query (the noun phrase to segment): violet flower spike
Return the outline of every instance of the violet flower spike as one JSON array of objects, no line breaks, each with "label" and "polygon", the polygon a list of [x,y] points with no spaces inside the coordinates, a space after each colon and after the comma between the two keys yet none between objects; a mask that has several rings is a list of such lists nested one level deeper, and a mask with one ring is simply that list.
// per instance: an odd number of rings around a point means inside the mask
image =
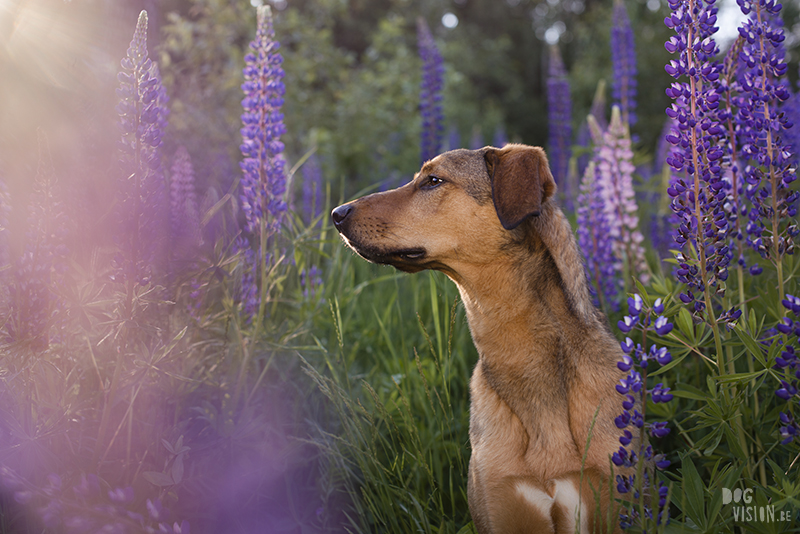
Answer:
[{"label": "violet flower spike", "polygon": [[570,86],[565,67],[558,47],[554,45],[550,49],[550,60],[547,83],[547,94],[549,115],[548,120],[549,124],[548,153],[551,171],[565,202],[566,209],[572,209],[573,196],[568,179],[572,140],[572,108]]},{"label": "violet flower spike", "polygon": [[[620,344],[624,354],[622,360],[617,363],[618,368],[626,374],[614,388],[624,397],[622,404],[623,411],[614,420],[615,426],[624,431],[619,440],[622,447],[611,456],[614,465],[634,470],[639,461],[653,462],[657,469],[664,469],[671,464],[661,453],[654,456],[652,446],[646,444],[645,431],[655,438],[666,436],[670,431],[666,422],[647,422],[642,411],[649,397],[654,403],[667,403],[673,398],[669,388],[660,383],[651,388],[647,388],[647,374],[648,360],[657,360],[662,366],[671,360],[666,348],[651,345],[649,351],[639,343],[635,345],[630,337]],[[635,328],[643,331],[645,335],[650,330],[666,330],[666,318],[658,314],[664,311],[663,301],[658,300],[649,308],[639,294],[634,294],[628,299],[629,313],[619,325],[625,332]],[[632,503],[620,517],[620,528],[627,529],[635,526],[644,530],[669,520],[666,499],[668,491],[662,483],[658,483],[659,500],[654,517],[654,502],[643,504],[645,518],[639,516],[639,503]],[[654,484],[646,472],[642,480],[637,480],[637,474],[626,476],[616,474],[617,489],[620,494],[630,494],[635,501]],[[654,322],[649,319],[654,312],[658,315]]]},{"label": "violet flower spike", "polygon": [[613,241],[614,255],[624,268],[626,275],[636,277],[646,284],[650,278],[642,243],[644,239],[639,229],[638,209],[633,188],[633,174],[635,170],[631,142],[627,135],[627,130],[622,121],[619,108],[614,105],[608,129],[604,133],[592,115],[587,118],[595,146],[593,159],[597,167],[597,178],[604,207],[610,226],[610,235]]},{"label": "violet flower spike", "polygon": [[195,184],[195,174],[189,153],[184,146],[180,146],[174,155],[170,184],[170,219],[173,243],[180,244],[192,248],[198,244],[200,239],[200,221]]},{"label": "violet flower spike", "polygon": [[776,397],[787,403],[787,410],[779,412],[781,425],[779,432],[782,444],[787,445],[796,439],[800,439],[800,425],[793,415],[791,410],[800,410],[800,358],[798,358],[798,346],[800,346],[800,322],[788,317],[789,312],[797,319],[800,315],[800,298],[790,294],[786,294],[786,298],[782,300],[782,305],[787,311],[787,315],[775,328],[785,336],[784,348],[775,360],[774,371],[778,373],[779,385],[775,392]]},{"label": "violet flower spike", "polygon": [[323,185],[323,175],[319,159],[316,154],[311,154],[301,168],[303,177],[302,196],[302,209],[309,225],[322,213],[324,200]]},{"label": "violet flower spike", "polygon": [[52,162],[47,137],[39,130],[39,159],[34,185],[34,190],[28,210],[28,226],[25,247],[10,271],[11,282],[8,286],[10,315],[5,325],[7,335],[13,341],[29,341],[35,350],[45,350],[49,345],[53,319],[65,305],[56,288],[62,284],[68,268],[67,259],[69,252],[66,243],[70,222],[65,210]]},{"label": "violet flower spike", "polygon": [[442,109],[442,93],[444,82],[444,63],[429,27],[421,16],[417,21],[418,49],[422,64],[422,80],[420,88],[420,112],[422,119],[421,148],[421,163],[424,163],[439,154],[442,145],[444,130],[444,118]]},{"label": "violet flower spike", "polygon": [[630,22],[624,0],[615,0],[612,15],[611,42],[613,76],[612,89],[613,102],[620,107],[623,122],[628,125],[633,125],[638,121],[635,113],[637,89],[636,73],[637,75],[634,35]]},{"label": "violet flower spike", "polygon": [[793,127],[789,116],[781,111],[781,104],[791,97],[790,89],[784,79],[787,68],[783,44],[784,34],[780,18],[781,4],[766,0],[740,0],[739,4],[743,13],[750,16],[739,29],[742,42],[737,80],[739,89],[737,122],[742,144],[741,156],[745,163],[744,169],[745,193],[752,206],[748,213],[747,243],[763,257],[770,259],[776,266],[778,273],[779,296],[783,294],[782,256],[794,252],[793,232],[788,231],[784,222],[796,216],[798,193],[792,184],[796,179],[795,159],[790,146],[784,139],[784,133]]},{"label": "violet flower spike", "polygon": [[[679,280],[689,286],[689,291],[681,295],[681,301],[693,305],[693,312],[702,313],[710,303],[711,291],[723,293],[730,259],[728,245],[730,228],[725,207],[727,197],[721,164],[725,151],[722,145],[726,133],[720,122],[718,113],[720,97],[717,89],[721,66],[714,58],[719,51],[712,36],[716,31],[717,9],[713,4],[698,0],[668,0],[672,13],[665,20],[665,24],[677,33],[665,44],[666,50],[678,56],[666,65],[665,71],[676,80],[665,92],[675,102],[665,111],[676,125],[666,139],[675,147],[666,160],[678,175],[667,191],[672,198],[672,209],[678,217],[678,230],[675,240],[683,250],[690,246],[697,254],[681,254]],[[696,301],[693,291],[704,295],[704,301]]]},{"label": "violet flower spike", "polygon": [[242,304],[250,320],[257,317],[258,325],[263,315],[268,292],[267,274],[273,266],[274,255],[268,251],[274,244],[272,239],[281,227],[287,209],[285,160],[283,155],[284,145],[279,139],[286,131],[281,110],[284,101],[285,87],[283,81],[282,56],[278,51],[280,44],[275,38],[270,6],[258,6],[256,37],[250,44],[251,53],[245,55],[244,80],[242,87],[244,94],[241,132],[243,140],[240,147],[243,157],[240,166],[243,172],[241,183],[241,203],[246,221],[245,230],[253,236],[253,250],[243,238],[236,245],[243,253]]},{"label": "violet flower spike", "polygon": [[246,230],[252,234],[260,235],[262,221],[268,237],[279,229],[287,207],[285,199],[286,187],[285,161],[283,155],[284,145],[279,139],[286,131],[281,110],[284,101],[285,87],[283,82],[284,72],[281,66],[283,59],[278,50],[281,44],[275,40],[270,6],[259,6],[257,10],[257,31],[255,39],[250,43],[251,52],[245,56],[244,79],[242,89],[245,95],[242,104],[244,111],[241,116],[243,126],[241,130],[243,141],[240,147],[243,157],[240,167],[243,171],[241,201],[246,220]]},{"label": "violet flower spike", "polygon": [[121,225],[117,237],[121,250],[120,256],[115,260],[118,280],[143,285],[149,282],[161,235],[160,231],[166,208],[163,170],[161,166],[162,139],[168,112],[166,105],[167,99],[156,64],[149,58],[146,44],[147,22],[147,11],[141,11],[134,35],[125,57],[121,62],[121,70],[118,75],[120,85],[116,92],[120,100],[117,107],[122,132],[120,162],[122,166],[120,196]]},{"label": "violet flower spike", "polygon": [[586,272],[595,301],[595,304],[611,312],[618,309],[618,294],[622,287],[620,262],[615,258],[610,231],[610,223],[604,205],[597,176],[595,163],[590,162],[585,171],[577,201],[578,242],[586,262]]}]

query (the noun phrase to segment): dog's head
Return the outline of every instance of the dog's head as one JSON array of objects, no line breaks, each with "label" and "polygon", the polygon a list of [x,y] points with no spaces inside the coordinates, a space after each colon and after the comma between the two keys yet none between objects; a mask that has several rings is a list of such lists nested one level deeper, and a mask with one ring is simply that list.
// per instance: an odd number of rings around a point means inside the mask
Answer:
[{"label": "dog's head", "polygon": [[542,148],[519,145],[508,145],[501,149],[488,147],[477,150],[458,149],[444,153],[425,163],[411,182],[397,189],[367,196],[335,208],[332,213],[333,223],[348,245],[368,261],[392,265],[403,271],[416,272],[425,269],[439,269],[453,276],[470,266],[486,266],[496,259],[503,248],[514,241],[516,229],[528,218],[538,216],[557,189]]}]

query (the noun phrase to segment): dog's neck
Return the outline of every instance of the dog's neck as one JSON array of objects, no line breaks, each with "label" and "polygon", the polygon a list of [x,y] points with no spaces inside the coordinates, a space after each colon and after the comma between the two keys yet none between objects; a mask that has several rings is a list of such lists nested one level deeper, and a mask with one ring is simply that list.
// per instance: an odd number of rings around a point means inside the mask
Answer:
[{"label": "dog's neck", "polygon": [[[606,346],[609,335],[590,300],[587,284],[576,242],[568,222],[560,210],[548,204],[548,212],[528,223],[532,226],[520,232],[524,239],[508,248],[508,254],[489,267],[477,268],[455,279],[461,293],[474,343],[479,352],[481,371],[488,384],[523,422],[532,441],[543,447],[574,440],[577,451],[583,447],[584,435],[574,433],[570,425],[588,426],[569,404],[570,392],[578,376],[592,375],[596,370],[603,374],[602,366],[613,367],[613,361],[591,361],[586,344],[600,343]],[[613,345],[608,353],[613,360]],[[518,397],[523,391],[525,398]]]},{"label": "dog's neck", "polygon": [[603,329],[603,325],[591,301],[583,265],[572,230],[565,216],[551,201],[543,205],[542,214],[525,222],[530,226],[521,230],[519,240],[509,247],[505,257],[489,266],[480,266],[453,277],[460,290],[475,344],[481,354],[491,358],[501,358],[503,353],[512,352],[512,357],[558,341],[564,350],[570,349],[571,338],[582,339],[591,338],[593,332],[587,330]]}]

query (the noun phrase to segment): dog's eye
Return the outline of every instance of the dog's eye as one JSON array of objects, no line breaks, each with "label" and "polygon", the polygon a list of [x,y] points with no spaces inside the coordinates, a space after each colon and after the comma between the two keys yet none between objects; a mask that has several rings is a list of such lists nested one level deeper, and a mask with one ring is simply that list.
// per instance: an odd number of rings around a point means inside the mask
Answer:
[{"label": "dog's eye", "polygon": [[427,190],[433,189],[439,186],[444,183],[444,180],[436,176],[430,175],[425,180],[420,187],[420,189]]}]

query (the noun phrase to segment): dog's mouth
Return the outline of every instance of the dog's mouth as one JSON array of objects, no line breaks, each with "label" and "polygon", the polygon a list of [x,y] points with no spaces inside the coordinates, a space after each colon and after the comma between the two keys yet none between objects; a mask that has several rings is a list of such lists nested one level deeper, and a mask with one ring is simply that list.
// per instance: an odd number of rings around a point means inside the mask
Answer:
[{"label": "dog's mouth", "polygon": [[372,246],[365,246],[346,237],[346,244],[362,257],[368,261],[379,264],[390,265],[407,272],[416,272],[425,268],[421,263],[425,260],[427,253],[425,249],[420,247],[397,249],[384,249]]},{"label": "dog's mouth", "polygon": [[413,261],[422,260],[426,255],[426,251],[420,247],[415,249],[409,249],[397,251],[389,254],[399,258],[406,261]]},{"label": "dog's mouth", "polygon": [[396,266],[400,263],[416,263],[422,260],[426,257],[426,251],[421,248],[416,248],[393,250],[383,250],[375,248],[353,246],[354,250],[360,255],[366,259],[375,263],[392,265]]}]

